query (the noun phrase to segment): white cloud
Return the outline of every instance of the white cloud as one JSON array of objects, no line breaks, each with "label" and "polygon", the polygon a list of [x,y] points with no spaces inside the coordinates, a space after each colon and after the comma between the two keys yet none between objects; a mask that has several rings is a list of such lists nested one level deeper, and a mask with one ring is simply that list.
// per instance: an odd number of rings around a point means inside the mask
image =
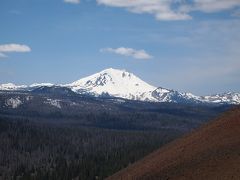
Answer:
[{"label": "white cloud", "polygon": [[193,10],[199,10],[205,12],[217,12],[234,8],[235,7],[240,6],[240,0],[194,0],[195,4],[194,2]]},{"label": "white cloud", "polygon": [[158,20],[183,20],[192,19],[191,15],[188,13],[190,13],[194,11],[200,11],[210,13],[222,11],[232,9],[236,7],[240,6],[240,0],[194,0],[190,1],[184,0],[97,0],[97,4],[104,5],[114,7],[124,8],[131,12],[140,14],[142,13],[146,13],[154,15]]},{"label": "white cloud", "polygon": [[30,47],[26,45],[16,44],[2,44],[4,45],[0,45],[0,58],[6,57],[8,56],[4,54],[6,53],[17,52],[23,53],[24,52],[30,52],[31,50],[31,48]]},{"label": "white cloud", "polygon": [[78,4],[80,3],[80,0],[64,0],[65,3]]},{"label": "white cloud", "polygon": [[26,45],[16,44],[3,44],[5,45],[0,45],[0,52],[30,52],[31,50],[31,48]]},{"label": "white cloud", "polygon": [[187,14],[185,12],[181,12],[178,8],[176,9],[171,8],[172,5],[177,5],[181,4],[180,0],[97,0],[98,4],[100,4],[115,7],[125,8],[131,12],[136,13],[145,13],[152,14],[159,20],[180,20],[191,19],[191,17]]},{"label": "white cloud", "polygon": [[0,58],[5,58],[8,57],[4,54],[0,52]]},{"label": "white cloud", "polygon": [[121,47],[119,48],[115,48],[117,49],[111,48],[105,48],[100,50],[100,52],[108,52],[118,54],[120,55],[132,57],[136,59],[151,59],[152,57],[152,56],[148,54],[145,50],[137,50],[130,48]]}]

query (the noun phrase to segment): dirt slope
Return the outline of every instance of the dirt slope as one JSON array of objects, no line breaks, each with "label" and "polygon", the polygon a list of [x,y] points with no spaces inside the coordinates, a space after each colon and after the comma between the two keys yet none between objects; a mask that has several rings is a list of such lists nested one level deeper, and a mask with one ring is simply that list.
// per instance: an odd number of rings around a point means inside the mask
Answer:
[{"label": "dirt slope", "polygon": [[131,179],[139,179],[178,180],[188,179],[201,180],[240,180],[240,106],[227,112],[220,117],[214,120],[206,125],[184,137],[173,142],[167,145],[125,169],[124,169],[108,178],[108,180],[116,180],[120,179],[124,180]]}]

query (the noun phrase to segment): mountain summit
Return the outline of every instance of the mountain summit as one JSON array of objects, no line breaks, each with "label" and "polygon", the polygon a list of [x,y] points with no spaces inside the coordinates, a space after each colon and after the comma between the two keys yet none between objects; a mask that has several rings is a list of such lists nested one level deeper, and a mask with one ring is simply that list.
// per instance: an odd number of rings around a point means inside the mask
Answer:
[{"label": "mountain summit", "polygon": [[69,87],[74,91],[77,92],[86,92],[91,93],[95,95],[99,95],[106,94],[116,97],[118,97],[135,100],[145,100],[152,101],[155,99],[149,94],[157,88],[155,87],[150,85],[139,78],[133,74],[128,72],[125,70],[121,70],[110,68],[100,72],[79,80],[67,85]]},{"label": "mountain summit", "polygon": [[240,94],[231,92],[220,94],[213,95],[209,96],[196,96],[190,93],[184,93],[160,87],[155,87],[145,82],[133,74],[124,70],[110,68],[81,79],[69,84],[63,85],[56,85],[48,83],[34,84],[29,86],[23,85],[20,86],[12,84],[12,83],[0,85],[0,90],[5,91],[31,91],[37,88],[46,87],[56,87],[56,86],[70,89],[76,93],[81,94],[86,94],[96,96],[109,96],[128,99],[131,100],[147,101],[154,102],[162,102],[185,103],[203,103],[226,104],[240,104]]}]

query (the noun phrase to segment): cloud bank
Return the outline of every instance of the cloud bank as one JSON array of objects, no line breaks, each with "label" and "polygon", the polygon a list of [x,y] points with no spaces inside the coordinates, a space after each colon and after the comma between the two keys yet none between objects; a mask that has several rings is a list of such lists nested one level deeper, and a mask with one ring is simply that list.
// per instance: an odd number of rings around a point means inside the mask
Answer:
[{"label": "cloud bank", "polygon": [[154,15],[157,20],[163,20],[167,21],[172,20],[185,20],[192,19],[191,15],[190,14],[191,12],[198,11],[208,13],[223,11],[235,8],[240,6],[240,0],[194,0],[190,1],[184,0],[97,0],[97,4],[113,7],[123,8],[133,13],[136,13],[140,14],[145,13]]},{"label": "cloud bank", "polygon": [[16,52],[20,53],[29,52],[31,51],[31,48],[30,47],[26,45],[16,44],[2,44],[4,45],[0,45],[0,58],[6,57],[8,56],[4,53],[9,53]]},{"label": "cloud bank", "polygon": [[152,56],[148,54],[145,50],[137,50],[130,48],[121,47],[119,48],[115,48],[117,49],[111,48],[105,48],[100,50],[100,52],[105,52],[114,53],[120,55],[131,57],[135,58],[136,59],[151,59],[152,57]]}]

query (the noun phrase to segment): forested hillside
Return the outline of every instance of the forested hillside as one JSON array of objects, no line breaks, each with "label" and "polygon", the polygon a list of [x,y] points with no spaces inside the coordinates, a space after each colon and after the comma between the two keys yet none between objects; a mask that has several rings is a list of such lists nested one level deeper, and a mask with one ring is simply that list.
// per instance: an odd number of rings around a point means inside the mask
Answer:
[{"label": "forested hillside", "polygon": [[7,119],[1,118],[0,123],[0,170],[2,179],[57,179],[71,179],[77,177],[81,179],[93,179],[98,176],[101,179],[111,174],[133,162],[147,154],[153,150],[175,138],[182,133],[175,130],[165,130],[158,132],[130,131],[118,130],[108,130],[104,129],[87,127],[49,124],[45,123],[34,123],[26,119]]}]

